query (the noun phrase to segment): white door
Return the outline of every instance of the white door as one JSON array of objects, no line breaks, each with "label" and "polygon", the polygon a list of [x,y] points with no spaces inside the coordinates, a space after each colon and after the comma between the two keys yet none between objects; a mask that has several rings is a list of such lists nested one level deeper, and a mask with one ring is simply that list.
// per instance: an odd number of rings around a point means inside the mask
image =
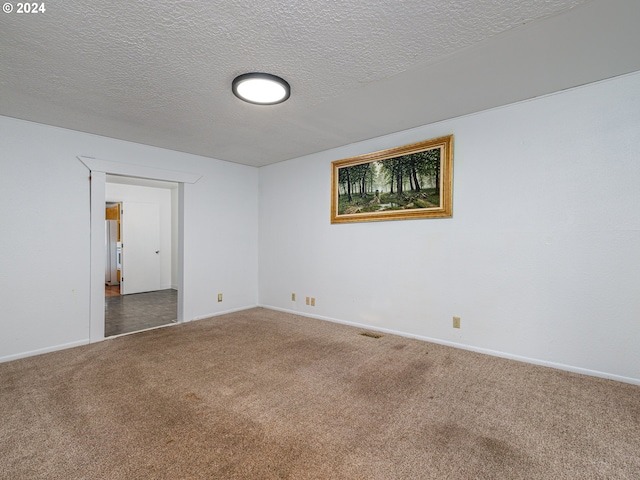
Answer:
[{"label": "white door", "polygon": [[161,290],[160,240],[160,216],[159,205],[146,203],[122,202],[121,227],[122,255],[121,294],[128,294]]}]

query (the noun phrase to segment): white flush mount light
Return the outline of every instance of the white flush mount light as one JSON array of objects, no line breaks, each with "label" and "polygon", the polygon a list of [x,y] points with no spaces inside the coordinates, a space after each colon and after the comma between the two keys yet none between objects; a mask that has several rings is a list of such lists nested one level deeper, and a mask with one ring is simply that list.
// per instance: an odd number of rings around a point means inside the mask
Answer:
[{"label": "white flush mount light", "polygon": [[234,79],[232,85],[233,94],[242,100],[251,103],[261,105],[272,105],[281,103],[288,99],[290,95],[290,86],[286,81],[277,76],[265,73],[248,73],[239,76]]}]

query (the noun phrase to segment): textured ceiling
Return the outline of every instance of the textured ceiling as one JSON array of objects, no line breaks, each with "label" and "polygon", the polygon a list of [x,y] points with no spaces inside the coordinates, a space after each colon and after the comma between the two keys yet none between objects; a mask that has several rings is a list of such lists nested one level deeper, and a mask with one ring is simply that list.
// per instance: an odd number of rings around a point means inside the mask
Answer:
[{"label": "textured ceiling", "polygon": [[[14,117],[255,166],[264,165],[554,91],[640,69],[638,22],[640,7],[638,0],[348,0],[344,1],[294,0],[169,1],[165,0],[45,2],[46,12],[35,14],[0,13],[0,115]],[[281,105],[266,107],[242,103],[230,93],[233,77],[251,71],[264,71],[284,77],[292,86],[292,97]],[[96,155],[100,152],[77,152]]]}]

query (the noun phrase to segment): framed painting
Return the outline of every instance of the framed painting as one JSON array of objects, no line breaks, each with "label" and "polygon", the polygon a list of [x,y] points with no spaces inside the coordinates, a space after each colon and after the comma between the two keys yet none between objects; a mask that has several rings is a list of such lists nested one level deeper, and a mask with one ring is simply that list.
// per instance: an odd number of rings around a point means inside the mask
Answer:
[{"label": "framed painting", "polygon": [[452,216],[452,162],[453,134],[408,145],[388,149],[332,162],[331,195],[331,223],[344,223],[429,218],[446,218]]}]

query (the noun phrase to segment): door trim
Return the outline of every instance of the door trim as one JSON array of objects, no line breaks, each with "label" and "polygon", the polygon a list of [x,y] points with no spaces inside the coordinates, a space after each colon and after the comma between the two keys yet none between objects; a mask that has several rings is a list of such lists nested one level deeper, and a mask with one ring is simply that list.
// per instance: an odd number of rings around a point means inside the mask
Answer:
[{"label": "door trim", "polygon": [[187,183],[192,184],[197,182],[202,175],[178,171],[168,170],[132,164],[117,162],[83,156],[76,157],[92,172],[104,172],[102,173],[157,180],[161,180],[182,183]]},{"label": "door trim", "polygon": [[157,180],[171,181],[178,183],[178,302],[177,309],[178,323],[183,322],[184,313],[184,200],[185,184],[194,184],[200,179],[201,175],[191,173],[167,170],[131,164],[102,160],[90,157],[78,156],[77,158],[91,171],[90,180],[90,304],[89,339],[91,343],[104,340],[105,316],[104,277],[105,262],[104,249],[105,227],[105,194],[106,174],[110,174]]}]

